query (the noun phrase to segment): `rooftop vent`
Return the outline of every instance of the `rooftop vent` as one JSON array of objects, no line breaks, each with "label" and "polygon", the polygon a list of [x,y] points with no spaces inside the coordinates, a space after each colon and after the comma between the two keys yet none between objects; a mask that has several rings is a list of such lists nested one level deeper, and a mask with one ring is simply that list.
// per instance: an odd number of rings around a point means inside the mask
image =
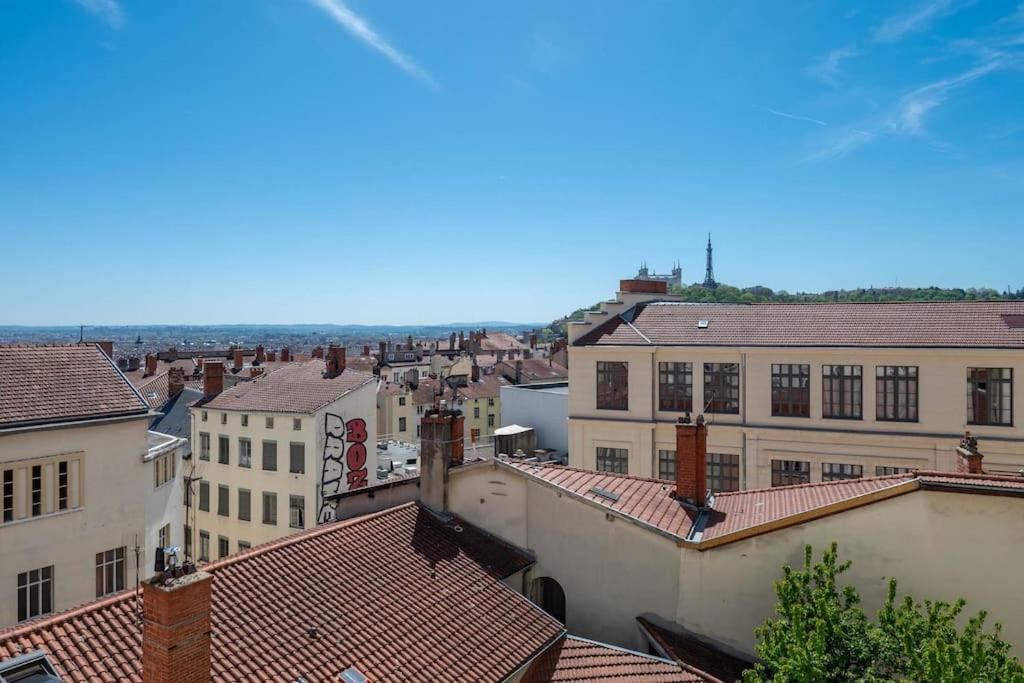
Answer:
[{"label": "rooftop vent", "polygon": [[593,486],[590,491],[595,495],[616,502],[619,500],[619,495],[605,489],[595,486]]},{"label": "rooftop vent", "polygon": [[698,329],[707,329],[709,326],[709,320],[705,319],[702,319],[698,321],[697,325]]},{"label": "rooftop vent", "polygon": [[339,680],[345,683],[368,683],[368,678],[354,666],[346,669],[339,676]]},{"label": "rooftop vent", "polygon": [[0,661],[0,682],[9,682],[21,681],[35,683],[60,683],[61,679],[43,651],[39,650],[29,652],[7,660]]}]

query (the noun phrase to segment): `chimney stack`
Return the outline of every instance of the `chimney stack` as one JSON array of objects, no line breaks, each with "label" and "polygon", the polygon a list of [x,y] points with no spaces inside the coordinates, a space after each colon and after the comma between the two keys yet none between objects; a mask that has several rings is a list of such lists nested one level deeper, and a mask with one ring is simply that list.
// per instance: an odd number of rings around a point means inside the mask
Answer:
[{"label": "chimney stack", "polygon": [[233,352],[233,366],[236,371],[242,369],[244,365],[244,355],[242,349],[235,349]]},{"label": "chimney stack", "polygon": [[537,345],[537,333],[531,333],[529,339],[529,344],[531,349],[536,349]]},{"label": "chimney stack", "polygon": [[145,363],[144,376],[148,377],[156,374],[158,361],[156,356],[152,354],[145,354]]},{"label": "chimney stack", "polygon": [[211,611],[212,575],[203,571],[195,571],[168,581],[162,585],[155,583],[159,578],[142,582],[143,600],[142,678],[144,683],[209,683],[211,679]]},{"label": "chimney stack", "polygon": [[291,358],[290,351],[288,347],[283,347],[281,350],[281,362],[290,362]]},{"label": "chimney stack", "polygon": [[217,395],[223,391],[224,379],[224,365],[222,361],[218,360],[206,360],[203,365],[203,374],[204,398],[211,398]]},{"label": "chimney stack", "polygon": [[311,357],[318,359],[324,359],[324,350],[322,346],[318,345],[312,350]]},{"label": "chimney stack", "polygon": [[480,366],[475,363],[471,366],[471,378],[474,383],[480,381]]},{"label": "chimney stack", "polygon": [[182,392],[185,386],[185,373],[183,368],[172,366],[168,372],[168,395],[171,399]]},{"label": "chimney stack", "polygon": [[466,341],[465,337],[464,332],[460,330],[458,336],[458,345],[460,350],[464,350],[466,347]]},{"label": "chimney stack", "polygon": [[113,360],[113,341],[100,341],[96,343],[103,352],[109,359]]},{"label": "chimney stack", "polygon": [[378,350],[379,354],[378,359],[379,362],[383,362],[385,359],[387,351],[387,341],[380,341],[378,346]]},{"label": "chimney stack", "polygon": [[676,498],[692,502],[699,507],[706,506],[707,500],[706,464],[707,456],[707,430],[703,415],[698,416],[695,424],[691,423],[688,413],[676,423]]},{"label": "chimney stack", "polygon": [[270,351],[266,352],[266,360],[270,362],[272,362],[276,361],[277,356],[275,351]]},{"label": "chimney stack", "polygon": [[445,410],[442,402],[442,409],[430,409],[421,420],[420,487],[420,502],[436,512],[448,512],[448,492],[449,470],[451,466],[461,465],[463,461],[464,417],[460,411]]},{"label": "chimney stack", "polygon": [[369,345],[364,344],[363,347],[362,352],[362,356],[367,357],[370,355],[370,349]]},{"label": "chimney stack", "polygon": [[342,346],[331,345],[328,350],[326,361],[326,370],[327,377],[332,378],[336,377],[344,371],[346,366],[346,349]]},{"label": "chimney stack", "polygon": [[255,358],[256,364],[262,364],[266,359],[265,348],[261,345],[257,345],[255,349]]},{"label": "chimney stack", "polygon": [[982,465],[983,456],[978,450],[978,444],[977,439],[971,435],[970,431],[966,431],[956,451],[956,460],[955,471],[959,473],[982,474],[984,473]]}]

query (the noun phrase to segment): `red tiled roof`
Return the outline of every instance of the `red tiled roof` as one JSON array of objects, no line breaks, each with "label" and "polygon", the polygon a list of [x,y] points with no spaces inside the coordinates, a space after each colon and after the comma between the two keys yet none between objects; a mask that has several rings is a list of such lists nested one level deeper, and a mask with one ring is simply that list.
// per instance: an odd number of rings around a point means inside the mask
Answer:
[{"label": "red tiled roof", "polygon": [[727,654],[684,635],[661,627],[641,616],[636,619],[641,627],[667,656],[708,676],[709,680],[722,681],[737,681],[741,679],[744,671],[752,666],[748,662]]},{"label": "red tiled roof", "polygon": [[[340,672],[353,665],[374,681],[500,681],[565,632],[561,625],[499,579],[530,564],[532,560],[510,546],[457,519],[447,524],[412,502],[377,514],[318,527],[205,566],[212,575],[212,679],[218,681],[265,680],[337,680]],[[0,660],[32,649],[44,649],[65,681],[141,681],[141,627],[135,617],[133,591],[127,592],[0,633]],[[309,630],[315,627],[320,636],[311,639]]]},{"label": "red tiled roof", "polygon": [[[509,386],[510,384],[506,379],[497,375],[482,375],[479,382],[470,382],[465,386],[459,386],[458,391],[460,397],[466,399],[499,398],[501,386]],[[419,381],[417,388],[413,392],[413,403],[418,404],[432,403],[438,384],[438,380],[427,378]],[[453,394],[450,388],[446,387],[444,395],[445,400],[453,400]]]},{"label": "red tiled roof", "polygon": [[[598,326],[576,341],[574,345],[793,346],[1024,348],[1024,329],[1010,325],[1015,316],[1024,315],[1024,301],[977,302],[973,301],[937,302],[764,304],[699,304],[668,302],[640,304]],[[709,321],[705,330],[697,327],[700,320]]]},{"label": "red tiled roof", "polygon": [[375,380],[374,376],[347,368],[335,378],[323,377],[326,367],[323,360],[315,359],[304,363],[290,363],[274,371],[259,376],[251,381],[242,382],[212,398],[204,404],[207,408],[223,410],[250,410],[254,411],[312,413],[348,393]]},{"label": "red tiled roof", "polygon": [[124,375],[133,385],[137,387],[150,381],[155,377],[165,373],[172,367],[180,367],[185,373],[186,379],[197,378],[202,375],[200,369],[192,358],[183,358],[172,362],[158,361],[157,368],[157,373],[154,375],[146,375],[145,361],[143,357],[141,366],[137,369],[132,371],[124,370],[122,371]]},{"label": "red tiled roof", "polygon": [[[166,403],[169,397],[169,372],[164,372],[148,377],[136,384],[136,388],[143,397],[152,408],[158,409]],[[186,375],[185,387],[203,391],[203,381],[191,379],[191,375]]]},{"label": "red tiled roof", "polygon": [[62,346],[0,346],[0,429],[22,425],[50,423],[144,413],[148,412],[148,406],[114,365],[94,343]]},{"label": "red tiled roof", "polygon": [[[536,478],[647,524],[678,538],[685,538],[697,518],[697,510],[693,506],[685,505],[670,495],[674,490],[674,483],[652,479],[572,468],[546,463],[533,463],[510,460],[502,463],[531,477]],[[595,488],[615,496],[616,500],[595,492]]]},{"label": "red tiled roof", "polygon": [[[522,368],[521,372],[523,381],[552,381],[563,380],[568,377],[568,370],[564,367],[547,359],[530,358],[522,361]],[[499,372],[511,381],[515,378],[516,371],[516,360],[504,360],[497,367]]]},{"label": "red tiled roof", "polygon": [[529,348],[513,336],[503,332],[491,332],[484,336],[481,340],[480,346],[482,351],[490,351],[507,350],[511,349],[520,350]]},{"label": "red tiled roof", "polygon": [[982,493],[996,491],[1024,495],[1024,477],[1004,476],[984,474],[974,475],[949,472],[919,472],[715,494],[709,509],[700,510],[674,498],[674,482],[571,468],[555,464],[495,460],[496,465],[505,466],[641,522],[677,540],[704,548],[791,525],[922,488],[954,488]]},{"label": "red tiled roof", "polygon": [[699,683],[716,680],[693,670],[689,670],[676,663],[636,652],[575,637],[567,636],[536,659],[522,679],[523,683],[561,682],[590,683],[604,682]]}]

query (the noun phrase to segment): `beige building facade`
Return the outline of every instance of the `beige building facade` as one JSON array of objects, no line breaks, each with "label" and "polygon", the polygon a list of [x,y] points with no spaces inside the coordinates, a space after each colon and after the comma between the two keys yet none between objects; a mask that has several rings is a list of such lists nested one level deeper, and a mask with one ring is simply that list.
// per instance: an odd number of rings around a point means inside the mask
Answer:
[{"label": "beige building facade", "polygon": [[[855,328],[817,329],[844,312],[809,303],[795,313],[772,306],[664,304],[643,305],[642,294],[623,292],[619,296],[634,303],[614,314],[592,315],[594,321],[580,325],[570,349],[569,441],[570,465],[590,469],[610,468],[639,476],[672,478],[673,424],[687,412],[706,413],[712,424],[709,473],[715,490],[734,490],[899,472],[914,469],[951,469],[950,441],[969,429],[986,442],[987,470],[1015,472],[1024,467],[1024,431],[1015,406],[1023,405],[1024,334],[1003,322],[1023,306],[1020,301],[982,307],[974,302],[923,304],[851,304],[852,314],[877,327],[869,340]],[[998,345],[972,341],[971,325],[1002,326]],[[896,326],[936,328],[928,319],[941,307],[944,325],[963,331],[949,340],[944,327],[905,334]],[[784,343],[774,326],[789,334]],[[661,301],[669,297],[646,294]]]}]

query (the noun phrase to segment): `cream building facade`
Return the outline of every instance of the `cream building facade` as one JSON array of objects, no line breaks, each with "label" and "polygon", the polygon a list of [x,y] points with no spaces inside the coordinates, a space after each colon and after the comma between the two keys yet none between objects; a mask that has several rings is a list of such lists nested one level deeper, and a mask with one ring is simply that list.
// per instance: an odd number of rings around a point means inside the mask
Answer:
[{"label": "cream building facade", "polygon": [[[199,561],[214,560],[316,525],[334,515],[323,502],[323,496],[371,485],[376,481],[376,459],[371,455],[377,439],[375,376],[345,368],[343,350],[331,348],[325,361],[316,359],[282,368],[222,392],[217,389],[215,375],[207,364],[205,375],[215,383],[207,389],[207,397],[192,407],[193,464],[188,473],[191,484],[186,518],[188,555]],[[330,372],[332,362],[340,363],[340,369]]]},{"label": "cream building facade", "polygon": [[151,575],[157,545],[182,542],[183,512],[179,473],[183,440],[149,433],[147,427],[152,415],[146,402],[98,346],[84,344],[68,346],[0,347],[0,372],[5,378],[4,391],[0,393],[0,482],[3,506],[0,533],[0,627],[83,603],[136,585],[136,580]]},{"label": "cream building facade", "polygon": [[[1015,408],[1023,402],[1024,302],[956,302],[903,304],[707,305],[677,303],[662,293],[622,291],[617,300],[570,329],[569,464],[588,469],[611,468],[638,476],[671,478],[674,422],[687,412],[706,413],[713,424],[709,473],[715,490],[732,490],[899,472],[914,469],[952,469],[949,441],[969,429],[985,441],[988,471],[1016,472],[1024,466],[1024,430]],[[623,281],[624,291],[636,284]]]}]

